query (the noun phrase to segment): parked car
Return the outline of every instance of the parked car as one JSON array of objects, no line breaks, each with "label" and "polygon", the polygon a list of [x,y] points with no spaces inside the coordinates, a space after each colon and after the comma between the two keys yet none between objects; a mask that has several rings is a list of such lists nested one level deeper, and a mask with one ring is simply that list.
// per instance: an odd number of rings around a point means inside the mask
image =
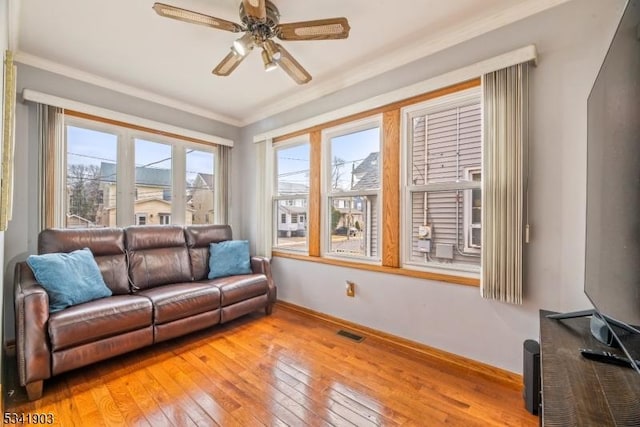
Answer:
[{"label": "parked car", "polygon": [[335,233],[333,234],[339,235],[343,235],[356,236],[358,230],[354,227],[349,227],[343,226],[335,229]]}]

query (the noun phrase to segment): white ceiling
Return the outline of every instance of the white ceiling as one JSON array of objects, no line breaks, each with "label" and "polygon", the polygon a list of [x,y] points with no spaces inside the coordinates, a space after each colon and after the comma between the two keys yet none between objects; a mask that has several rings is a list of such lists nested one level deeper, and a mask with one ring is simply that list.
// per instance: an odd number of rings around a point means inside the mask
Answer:
[{"label": "white ceiling", "polygon": [[[210,72],[228,52],[232,42],[240,35],[160,17],[152,10],[153,0],[57,0],[53,2],[38,0],[16,0],[19,5],[17,28],[17,61],[207,117],[236,125],[244,125],[296,106],[486,32],[567,1],[564,0],[273,0],[280,11],[282,23],[343,16],[348,18],[351,28],[350,37],[345,40],[290,42],[281,42],[314,77],[308,85],[298,86],[281,69],[268,73],[263,70],[259,52],[255,51],[228,77],[215,76]],[[166,3],[239,23],[238,12],[239,0],[161,0]]]}]

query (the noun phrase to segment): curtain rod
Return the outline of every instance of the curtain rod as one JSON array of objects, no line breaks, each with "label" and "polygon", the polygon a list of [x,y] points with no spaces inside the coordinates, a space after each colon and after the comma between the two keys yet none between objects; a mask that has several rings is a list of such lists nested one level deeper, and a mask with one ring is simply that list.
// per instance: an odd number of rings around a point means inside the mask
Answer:
[{"label": "curtain rod", "polygon": [[205,142],[233,147],[234,141],[214,135],[204,133],[147,119],[132,115],[115,111],[44,93],[29,89],[22,90],[22,96],[25,101],[29,101],[80,112],[110,120],[127,123],[137,126],[148,128]]},{"label": "curtain rod", "polygon": [[487,73],[521,63],[531,62],[537,66],[537,51],[536,46],[532,44],[493,57],[399,89],[376,96],[354,104],[275,129],[270,130],[254,136],[253,142],[258,143],[270,138],[274,138],[332,121],[364,111],[369,110],[409,98],[417,94],[429,92],[482,76]]}]

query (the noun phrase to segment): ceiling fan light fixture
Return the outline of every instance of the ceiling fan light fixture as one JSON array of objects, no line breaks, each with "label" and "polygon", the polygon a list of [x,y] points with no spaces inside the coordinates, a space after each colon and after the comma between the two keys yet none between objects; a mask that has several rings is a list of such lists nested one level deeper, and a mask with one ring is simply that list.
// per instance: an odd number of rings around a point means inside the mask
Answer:
[{"label": "ceiling fan light fixture", "polygon": [[264,65],[265,71],[269,72],[277,68],[278,67],[276,62],[266,49],[262,49],[262,58]]},{"label": "ceiling fan light fixture", "polygon": [[272,58],[273,61],[277,62],[279,61],[281,57],[281,53],[276,44],[270,38],[263,43],[263,48],[267,51],[268,55]]},{"label": "ceiling fan light fixture", "polygon": [[253,49],[254,45],[254,41],[252,35],[247,31],[243,36],[234,41],[232,49],[237,55],[244,57]]}]

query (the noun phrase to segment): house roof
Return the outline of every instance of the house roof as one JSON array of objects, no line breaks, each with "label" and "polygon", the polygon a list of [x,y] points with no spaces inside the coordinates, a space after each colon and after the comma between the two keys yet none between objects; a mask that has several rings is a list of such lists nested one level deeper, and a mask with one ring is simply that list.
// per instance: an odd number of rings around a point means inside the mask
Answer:
[{"label": "house roof", "polygon": [[81,222],[84,222],[88,224],[92,224],[94,223],[90,220],[80,216],[76,214],[71,214],[67,213],[66,215],[67,219],[71,219],[72,218],[76,219]]},{"label": "house roof", "polygon": [[279,181],[277,185],[278,194],[282,195],[291,194],[307,194],[309,191],[309,186],[304,184],[297,183],[284,181]]},{"label": "house roof", "polygon": [[[171,170],[167,169],[144,167],[137,166],[136,169],[136,181],[137,185],[155,186],[159,187],[170,188],[172,184],[171,175]],[[100,180],[103,182],[116,182],[116,164],[108,162],[101,162],[100,169]]]},{"label": "house roof", "polygon": [[205,185],[208,189],[213,189],[214,187],[214,175],[212,174],[200,173],[199,172],[194,180],[193,188],[194,190],[203,188],[199,185],[194,184],[198,181],[199,178]]},{"label": "house roof", "polygon": [[353,186],[351,190],[358,190],[375,189],[380,187],[380,166],[378,161],[379,157],[379,152],[372,152],[354,169],[353,173],[358,180]]},{"label": "house roof", "polygon": [[306,213],[307,211],[307,207],[295,206],[291,206],[279,205],[278,209],[284,212],[291,214],[295,214]]},{"label": "house roof", "polygon": [[[169,213],[171,210],[171,202],[160,198],[155,197],[153,198],[143,199],[139,199],[134,202],[135,204],[135,208],[139,208],[142,209],[145,205],[150,203],[151,202],[159,202],[164,204],[167,206]],[[189,212],[193,212],[196,210],[187,206],[185,210]]]}]

